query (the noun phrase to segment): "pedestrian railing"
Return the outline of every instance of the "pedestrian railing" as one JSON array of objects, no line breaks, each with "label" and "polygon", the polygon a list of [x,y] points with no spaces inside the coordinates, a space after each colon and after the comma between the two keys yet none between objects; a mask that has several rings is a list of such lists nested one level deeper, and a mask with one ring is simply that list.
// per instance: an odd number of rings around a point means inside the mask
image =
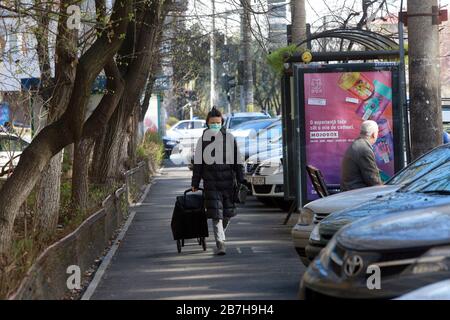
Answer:
[{"label": "pedestrian railing", "polygon": [[125,173],[125,181],[127,197],[129,204],[136,202],[139,196],[143,191],[143,189],[149,182],[150,177],[148,165],[146,162],[140,162],[137,167],[130,170]]},{"label": "pedestrian railing", "polygon": [[150,180],[148,166],[144,161],[135,168],[125,173],[125,184],[110,195],[102,203],[102,208],[84,221],[76,230],[47,248],[35,261],[15,293],[9,296],[9,299],[64,299],[73,292],[71,279],[76,276],[76,272],[72,275],[73,270],[78,270],[82,277],[93,268],[94,263],[104,252],[115,236],[118,229],[129,216],[129,207],[131,203],[135,202]]}]

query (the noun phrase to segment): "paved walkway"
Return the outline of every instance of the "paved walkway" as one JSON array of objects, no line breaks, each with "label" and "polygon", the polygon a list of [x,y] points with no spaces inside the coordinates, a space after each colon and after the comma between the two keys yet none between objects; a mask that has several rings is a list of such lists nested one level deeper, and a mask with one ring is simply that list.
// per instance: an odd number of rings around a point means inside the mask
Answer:
[{"label": "paved walkway", "polygon": [[177,253],[175,242],[172,238],[170,226],[171,216],[176,196],[182,193],[190,184],[190,172],[185,168],[168,168],[163,170],[162,175],[156,178],[143,204],[136,208],[136,215],[112,261],[91,299],[295,299],[300,277],[304,269],[293,247],[290,237],[291,226],[283,226],[284,213],[275,208],[267,208],[251,197],[245,206],[239,210],[237,217],[233,219],[227,233],[227,256],[217,256],[213,255],[214,238],[211,231],[208,240],[208,248],[205,253],[195,240],[187,240],[181,254]]}]

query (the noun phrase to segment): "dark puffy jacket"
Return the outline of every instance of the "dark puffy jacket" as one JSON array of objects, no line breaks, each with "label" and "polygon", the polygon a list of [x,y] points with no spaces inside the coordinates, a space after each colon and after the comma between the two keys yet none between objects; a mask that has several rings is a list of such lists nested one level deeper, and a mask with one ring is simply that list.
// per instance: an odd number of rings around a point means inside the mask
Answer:
[{"label": "dark puffy jacket", "polygon": [[[207,212],[207,217],[215,219],[223,219],[223,217],[232,217],[236,215],[235,205],[232,198],[234,182],[234,175],[238,183],[244,183],[244,176],[243,167],[236,142],[232,136],[228,136],[229,139],[232,139],[232,145],[226,143],[228,134],[223,128],[221,132],[223,139],[223,160],[211,162],[205,160],[205,150],[210,144],[214,142],[214,137],[209,141],[204,140],[205,132],[197,143],[197,147],[195,152],[192,181],[192,186],[198,188],[202,179],[203,181],[204,195],[205,201],[205,205]],[[230,159],[230,154],[227,162],[226,156],[230,148],[234,148],[234,157]],[[214,150],[210,155],[215,156]]]}]

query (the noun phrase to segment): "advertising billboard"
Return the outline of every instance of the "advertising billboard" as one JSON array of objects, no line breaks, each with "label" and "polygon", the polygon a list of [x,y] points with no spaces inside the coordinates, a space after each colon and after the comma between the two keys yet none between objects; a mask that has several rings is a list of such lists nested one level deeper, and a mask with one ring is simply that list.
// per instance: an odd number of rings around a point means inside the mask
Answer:
[{"label": "advertising billboard", "polygon": [[327,185],[340,185],[341,161],[347,149],[359,135],[361,123],[366,120],[373,120],[377,122],[379,127],[379,138],[373,147],[377,164],[383,181],[387,181],[398,170],[402,167],[401,129],[402,123],[397,111],[398,86],[397,82],[398,72],[395,64],[350,64],[346,65],[327,65],[302,68],[298,68],[299,116],[300,138],[303,197],[304,202],[315,200],[317,196],[310,180],[306,178],[305,171],[306,165],[311,165],[321,170]]}]

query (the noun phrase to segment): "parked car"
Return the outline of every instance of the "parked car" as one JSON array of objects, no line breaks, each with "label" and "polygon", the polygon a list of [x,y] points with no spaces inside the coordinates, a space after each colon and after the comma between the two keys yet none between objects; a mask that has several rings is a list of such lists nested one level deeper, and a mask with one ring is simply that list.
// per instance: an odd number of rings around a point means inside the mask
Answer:
[{"label": "parked car", "polygon": [[166,157],[170,157],[174,147],[180,142],[178,139],[174,139],[167,136],[163,136],[163,141],[165,152]]},{"label": "parked car", "polygon": [[[261,144],[264,143],[264,148],[261,147],[262,150],[270,150],[273,148],[281,148],[281,140],[277,140],[275,143],[270,143],[263,139],[259,137],[261,133],[267,132],[268,129],[273,127],[275,124],[280,126],[280,135],[281,133],[281,124],[279,120],[272,118],[262,118],[264,119],[253,120],[245,122],[237,127],[233,130],[232,134],[235,138],[240,152],[243,157],[246,153],[245,148],[250,144],[255,144],[258,140]],[[190,156],[190,163],[189,167],[192,167],[194,152]],[[245,156],[245,159],[248,159],[248,156]]]},{"label": "parked car", "polygon": [[200,137],[202,133],[206,127],[206,123],[205,120],[182,120],[177,123],[170,128],[166,133],[165,137],[169,140],[178,140],[182,138]]},{"label": "parked car", "polygon": [[255,139],[257,134],[261,131],[265,129],[274,123],[278,119],[272,118],[264,118],[262,119],[254,120],[246,122],[236,127],[232,132],[233,136],[237,139],[238,144],[243,143],[248,139]]},{"label": "parked car", "polygon": [[224,127],[228,130],[231,131],[235,130],[238,126],[246,122],[254,120],[271,118],[271,116],[267,114],[260,112],[243,112],[241,113],[235,113],[227,114],[225,117]]},{"label": "parked car", "polygon": [[253,155],[247,159],[244,163],[245,175],[246,180],[250,183],[253,175],[258,167],[262,162],[270,159],[271,158],[280,158],[283,156],[283,152],[282,145],[278,143],[277,148],[270,149],[270,150]]},{"label": "parked car", "polygon": [[254,155],[259,154],[276,149],[282,147],[282,125],[280,120],[277,120],[269,126],[263,130],[259,131],[254,138],[250,138],[245,140],[245,144],[241,143],[238,143],[239,148],[242,155],[247,159]]},{"label": "parked car", "polygon": [[310,235],[315,225],[316,225],[331,213],[341,210],[354,207],[373,199],[389,194],[418,179],[440,165],[450,160],[450,146],[439,146],[410,164],[405,168],[399,172],[384,185],[358,189],[340,193],[316,200],[309,203],[302,208],[300,214],[297,224],[293,228],[291,233],[295,248],[301,259],[304,264],[308,265],[310,261],[306,256],[306,251],[305,249],[309,242]]},{"label": "parked car", "polygon": [[399,297],[395,300],[450,300],[450,280],[448,279],[446,280],[440,281],[436,283],[431,284],[408,293]]},{"label": "parked car", "polygon": [[[310,299],[319,298],[330,298],[389,299],[398,297],[426,285],[450,278],[450,203],[437,206],[429,206],[419,209],[405,211],[401,213],[379,215],[363,219],[349,225],[338,232],[314,261],[310,264],[301,281],[299,293],[300,298]],[[446,180],[446,185],[433,182],[430,191],[435,188],[439,195],[441,191],[450,192],[450,183]]]},{"label": "parked car", "polygon": [[314,228],[310,236],[309,243],[306,248],[306,256],[311,260],[315,258],[331,239],[337,231],[346,225],[366,217],[373,216],[385,216],[394,213],[433,206],[450,204],[450,162],[448,158],[446,163],[442,164],[417,180],[391,194],[379,197],[355,207],[335,212],[325,218],[318,224]]},{"label": "parked car", "polygon": [[271,201],[283,210],[287,211],[292,204],[292,201],[288,201],[284,199],[284,190],[283,167],[281,159],[282,155],[282,150],[278,149],[280,153],[279,155],[261,162],[261,163],[256,169],[251,178],[252,194],[258,198],[258,199],[267,204]]},{"label": "parked car", "polygon": [[25,148],[29,145],[29,142],[24,140],[24,139],[13,133],[4,132],[0,132],[0,177],[6,177],[7,173],[14,168],[18,164],[20,156]]}]

